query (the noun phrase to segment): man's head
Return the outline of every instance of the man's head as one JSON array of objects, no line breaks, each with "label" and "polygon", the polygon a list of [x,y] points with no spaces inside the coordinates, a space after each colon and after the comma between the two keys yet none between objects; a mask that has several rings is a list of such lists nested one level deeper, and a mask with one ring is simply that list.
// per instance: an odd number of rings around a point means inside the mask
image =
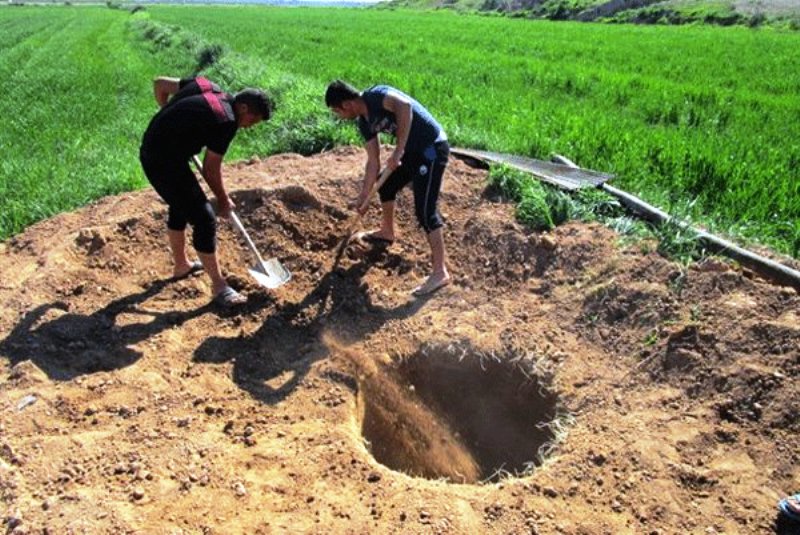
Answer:
[{"label": "man's head", "polygon": [[352,119],[358,116],[359,112],[358,107],[358,103],[361,96],[360,92],[352,86],[341,80],[337,80],[330,83],[326,91],[325,98],[326,105],[341,119]]},{"label": "man's head", "polygon": [[241,91],[234,96],[234,105],[238,126],[242,128],[247,128],[263,121],[269,120],[274,109],[274,105],[270,98],[261,90],[248,88]]}]

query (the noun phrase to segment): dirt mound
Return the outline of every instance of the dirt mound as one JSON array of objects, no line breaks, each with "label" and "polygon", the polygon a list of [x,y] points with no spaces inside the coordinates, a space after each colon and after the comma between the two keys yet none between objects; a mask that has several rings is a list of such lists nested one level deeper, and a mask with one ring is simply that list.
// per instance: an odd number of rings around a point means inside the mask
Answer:
[{"label": "dirt mound", "polygon": [[[399,199],[400,238],[391,248],[348,253],[334,266],[335,248],[346,229],[348,200],[356,195],[364,150],[345,148],[309,158],[289,154],[227,167],[227,177],[240,215],[264,256],[281,258],[293,274],[292,282],[272,293],[257,287],[245,270],[253,260],[227,224],[220,224],[221,260],[233,285],[248,296],[248,303],[235,313],[209,305],[209,283],[203,275],[172,282],[164,232],[166,210],[150,190],[105,199],[38,224],[0,246],[0,499],[6,530],[16,533],[665,533],[790,533],[791,527],[775,524],[776,499],[800,488],[798,371],[800,367],[800,299],[794,290],[770,285],[734,265],[719,261],[684,269],[638,247],[618,245],[614,232],[598,225],[571,223],[547,234],[531,233],[513,221],[513,208],[484,194],[485,173],[453,160],[446,174],[442,204],[453,284],[425,300],[408,295],[429,269],[427,244],[415,225],[409,192]],[[366,224],[376,225],[379,210],[372,208]]]}]

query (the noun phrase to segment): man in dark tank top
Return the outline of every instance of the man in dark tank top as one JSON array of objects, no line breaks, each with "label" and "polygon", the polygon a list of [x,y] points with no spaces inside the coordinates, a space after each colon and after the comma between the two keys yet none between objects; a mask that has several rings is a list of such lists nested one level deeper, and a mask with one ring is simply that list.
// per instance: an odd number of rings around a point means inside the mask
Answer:
[{"label": "man in dark tank top", "polygon": [[396,146],[385,162],[385,167],[392,173],[379,190],[382,209],[381,229],[360,234],[359,239],[375,244],[390,245],[396,238],[394,219],[395,200],[398,192],[410,183],[413,188],[416,219],[426,235],[431,249],[432,271],[429,277],[411,292],[417,296],[427,295],[450,283],[450,276],[447,269],[443,232],[443,221],[438,209],[438,201],[443,175],[449,157],[449,147],[445,132],[428,110],[413,98],[390,86],[378,84],[360,92],[340,79],[328,85],[325,98],[327,106],[341,119],[355,120],[365,144],[367,155],[365,175],[360,194],[355,203],[358,211],[363,214],[369,207],[368,195],[379,176],[380,168],[380,145],[378,133],[386,133],[396,137]]}]

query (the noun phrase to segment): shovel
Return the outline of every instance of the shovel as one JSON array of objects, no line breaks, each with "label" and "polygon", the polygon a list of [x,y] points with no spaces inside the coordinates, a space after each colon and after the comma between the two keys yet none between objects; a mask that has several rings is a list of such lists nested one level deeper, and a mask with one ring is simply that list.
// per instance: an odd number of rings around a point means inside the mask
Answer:
[{"label": "shovel", "polygon": [[[338,264],[338,262],[356,230],[360,225],[363,218],[362,214],[359,212],[353,216],[349,224],[348,224],[346,233],[336,249],[334,264],[334,266]],[[386,181],[393,172],[387,167],[384,168],[379,177],[373,185],[364,203],[368,204],[375,193]]]},{"label": "shovel", "polygon": [[257,262],[252,268],[248,268],[249,273],[259,284],[267,288],[272,289],[280,287],[291,279],[291,273],[281,263],[277,258],[272,258],[265,261],[262,258],[254,243],[249,236],[235,212],[231,211],[230,216],[231,221],[234,227],[244,239],[255,258]]},{"label": "shovel", "polygon": [[[280,287],[291,279],[291,274],[282,264],[277,258],[272,258],[266,261],[263,260],[257,248],[242,224],[235,212],[231,211],[230,215],[230,219],[237,232],[242,236],[257,262],[252,268],[248,268],[249,273],[255,279],[257,283],[269,289],[274,289]],[[200,174],[203,176],[202,165],[197,156],[195,154],[193,161]]]}]

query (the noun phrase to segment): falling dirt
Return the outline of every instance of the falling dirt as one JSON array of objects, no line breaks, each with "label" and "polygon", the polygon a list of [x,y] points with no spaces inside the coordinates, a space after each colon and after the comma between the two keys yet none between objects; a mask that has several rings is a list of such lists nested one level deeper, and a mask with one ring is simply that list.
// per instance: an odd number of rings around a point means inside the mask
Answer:
[{"label": "falling dirt", "polygon": [[[335,249],[347,227],[347,201],[355,196],[364,155],[362,149],[344,148],[312,157],[286,155],[226,166],[227,180],[242,219],[265,257],[279,257],[293,273],[292,282],[273,292],[256,286],[247,273],[248,251],[226,224],[220,223],[220,254],[231,283],[249,297],[240,311],[223,311],[209,304],[209,282],[203,275],[173,282],[164,238],[165,208],[149,190],[108,198],[40,223],[0,245],[0,511],[6,532],[62,534],[453,533],[623,534],[792,533],[798,527],[776,521],[776,500],[800,489],[800,299],[795,290],[772,285],[737,266],[716,259],[684,269],[652,252],[652,244],[628,244],[599,224],[570,223],[546,234],[530,232],[513,220],[513,208],[485,189],[486,173],[454,160],[447,169],[442,204],[453,284],[425,300],[408,295],[429,270],[427,244],[415,225],[408,191],[399,201],[400,239],[387,250],[348,251],[334,266]],[[375,225],[379,212],[374,206],[365,223]]]}]

